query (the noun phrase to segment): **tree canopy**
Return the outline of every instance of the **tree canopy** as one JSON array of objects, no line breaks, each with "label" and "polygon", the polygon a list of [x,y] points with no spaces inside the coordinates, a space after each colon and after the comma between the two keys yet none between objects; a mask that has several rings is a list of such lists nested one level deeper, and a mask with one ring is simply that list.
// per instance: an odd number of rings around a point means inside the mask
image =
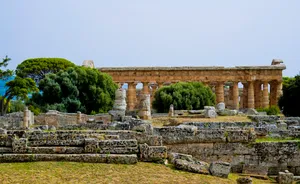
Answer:
[{"label": "tree canopy", "polygon": [[27,100],[28,98],[28,94],[33,92],[37,92],[38,90],[37,86],[36,88],[36,83],[30,78],[21,78],[17,76],[15,79],[6,83],[6,87],[8,87],[4,95],[0,100],[1,111],[1,115],[3,115],[7,112],[10,101],[15,97],[17,97],[17,99]]},{"label": "tree canopy", "polygon": [[168,112],[169,110],[170,105],[172,104],[174,105],[174,109],[182,109],[189,110],[193,109],[195,110],[204,108],[204,106],[210,106],[215,104],[215,96],[211,89],[198,82],[178,82],[180,83],[172,84],[173,85],[163,87],[156,91],[154,98],[153,105],[153,107],[159,112]]},{"label": "tree canopy", "polygon": [[299,106],[300,102],[300,74],[293,78],[287,79],[289,78],[284,78],[283,86],[282,91],[283,89],[283,94],[280,98],[278,103],[279,107],[283,110],[283,114],[286,116],[300,116]]},{"label": "tree canopy", "polygon": [[117,86],[109,75],[101,72],[96,69],[88,68],[79,66],[75,66],[59,72],[55,74],[50,74],[46,75],[44,79],[41,80],[39,84],[39,88],[43,93],[35,93],[31,99],[31,103],[38,106],[44,110],[57,110],[67,112],[74,112],[79,111],[90,114],[93,111],[97,113],[102,112],[106,112],[112,108],[116,90]]},{"label": "tree canopy", "polygon": [[[12,76],[13,75],[13,71],[8,69],[6,70],[4,70],[0,69],[0,79],[2,80],[6,80],[7,78]],[[7,67],[8,63],[11,59],[10,57],[9,59],[7,55],[6,57],[2,59],[2,62],[0,62],[0,67]]]},{"label": "tree canopy", "polygon": [[17,66],[16,73],[17,76],[24,78],[27,78],[25,77],[31,78],[38,84],[40,80],[44,78],[46,74],[51,73],[56,73],[60,71],[60,70],[64,70],[68,68],[68,67],[72,67],[76,65],[70,61],[67,60],[62,58],[33,58],[31,59],[27,59]]}]

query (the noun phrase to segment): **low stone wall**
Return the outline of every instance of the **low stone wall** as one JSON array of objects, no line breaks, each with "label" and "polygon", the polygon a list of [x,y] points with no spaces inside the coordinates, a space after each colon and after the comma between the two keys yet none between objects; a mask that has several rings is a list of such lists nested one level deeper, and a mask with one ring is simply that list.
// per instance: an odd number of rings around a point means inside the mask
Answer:
[{"label": "low stone wall", "polygon": [[[21,128],[23,127],[24,117],[24,112],[15,112],[13,113],[5,114],[4,116],[0,116],[0,128],[9,129],[17,128]],[[34,124],[34,114],[30,111],[28,109],[28,118],[27,116],[28,124],[29,126],[33,124]]]},{"label": "low stone wall", "polygon": [[61,127],[63,126],[76,124],[90,122],[101,122],[104,124],[108,124],[111,120],[111,115],[107,114],[88,115],[80,113],[80,118],[77,116],[79,116],[78,113],[63,113],[56,111],[51,111],[47,113],[43,113],[37,116],[35,116],[35,124],[38,125],[52,125],[56,127]]},{"label": "low stone wall", "polygon": [[[255,143],[255,137],[256,139],[254,128],[246,128],[230,127],[218,129],[213,129],[209,126],[201,129],[202,123],[198,124],[190,123],[191,125],[183,125],[175,127],[154,128],[154,134],[162,136],[164,145],[168,147],[168,152],[182,153],[191,155],[197,159],[208,162],[208,163],[216,161],[222,161],[231,163],[232,172],[244,173],[248,173],[277,175],[279,171],[289,170],[296,175],[300,175],[300,141],[274,142]],[[292,134],[288,131],[284,131],[287,133]],[[193,125],[199,125],[198,127]]]},{"label": "low stone wall", "polygon": [[131,164],[136,163],[139,159],[143,161],[155,161],[162,162],[167,156],[166,147],[162,145],[162,139],[160,136],[148,135],[144,133],[134,131],[108,130],[97,131],[93,130],[86,130],[82,131],[78,130],[68,131],[69,130],[45,131],[35,130],[31,131],[19,130],[20,131],[10,130],[8,131],[2,131],[0,135],[0,162],[38,161],[76,161],[91,162],[112,163]]}]

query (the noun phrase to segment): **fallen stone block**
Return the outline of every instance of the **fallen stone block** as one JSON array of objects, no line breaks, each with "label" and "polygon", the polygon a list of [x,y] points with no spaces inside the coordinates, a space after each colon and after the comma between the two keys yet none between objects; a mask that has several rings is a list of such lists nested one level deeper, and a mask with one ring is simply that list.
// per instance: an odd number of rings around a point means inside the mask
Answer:
[{"label": "fallen stone block", "polygon": [[289,171],[286,170],[285,172],[279,172],[278,175],[278,183],[281,184],[292,184],[294,180],[293,181],[294,175],[294,174],[289,172]]},{"label": "fallen stone block", "polygon": [[241,177],[243,178],[239,178],[235,181],[237,181],[237,184],[252,184],[252,178],[250,177]]},{"label": "fallen stone block", "polygon": [[141,144],[139,145],[140,151],[140,160],[142,161],[151,162],[164,163],[164,162],[167,157],[167,147],[165,146],[149,146],[146,144]]},{"label": "fallen stone block", "polygon": [[268,167],[266,166],[258,165],[248,164],[244,164],[243,167],[243,173],[246,174],[251,174],[258,175],[267,176],[268,172]]},{"label": "fallen stone block", "polygon": [[205,162],[197,161],[190,161],[179,159],[175,159],[174,161],[174,165],[176,169],[182,170],[195,173],[204,174],[209,174],[208,167],[209,169],[209,165]]},{"label": "fallen stone block", "polygon": [[220,177],[224,178],[228,178],[229,172],[230,174],[230,170],[231,168],[230,163],[226,162],[216,161],[218,162],[212,162],[210,165],[209,170],[211,174],[211,175]]}]

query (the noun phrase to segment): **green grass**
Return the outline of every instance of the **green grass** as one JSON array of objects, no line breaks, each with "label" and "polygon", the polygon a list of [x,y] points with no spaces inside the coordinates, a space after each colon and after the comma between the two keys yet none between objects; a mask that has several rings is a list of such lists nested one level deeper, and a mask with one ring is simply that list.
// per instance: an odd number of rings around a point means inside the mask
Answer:
[{"label": "green grass", "polygon": [[265,142],[287,142],[289,141],[300,142],[300,138],[296,138],[288,137],[282,138],[266,137],[262,137],[260,138],[256,138],[256,142],[258,143]]},{"label": "green grass", "polygon": [[[26,184],[44,183],[48,184],[55,183],[127,183],[165,183],[169,184],[176,183],[187,183],[224,184],[235,184],[236,180],[239,176],[236,174],[230,174],[229,179],[225,179],[211,176],[192,173],[176,170],[171,167],[158,164],[140,162],[134,165],[103,164],[89,163],[59,162],[31,162],[27,163],[0,163],[0,183],[4,184],[13,183],[15,184],[19,183]],[[267,183],[271,183],[269,180],[263,180],[253,179],[254,184]]]}]

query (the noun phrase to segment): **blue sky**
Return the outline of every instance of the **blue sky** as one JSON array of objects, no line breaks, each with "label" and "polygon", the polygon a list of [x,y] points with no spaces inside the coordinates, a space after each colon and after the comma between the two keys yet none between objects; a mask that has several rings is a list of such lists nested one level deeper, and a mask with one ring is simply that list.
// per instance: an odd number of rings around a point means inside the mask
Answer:
[{"label": "blue sky", "polygon": [[63,57],[79,65],[86,59],[92,59],[97,67],[124,66],[209,66],[270,65],[273,58],[283,59],[288,68],[284,72],[284,76],[293,76],[299,73],[300,45],[300,1],[296,0],[214,0],[210,1],[194,0],[113,0],[108,1],[100,0],[0,0],[0,21],[1,25],[0,34],[0,54],[2,58],[6,55],[12,58],[9,68],[15,69],[17,65],[27,58],[42,57]]}]

